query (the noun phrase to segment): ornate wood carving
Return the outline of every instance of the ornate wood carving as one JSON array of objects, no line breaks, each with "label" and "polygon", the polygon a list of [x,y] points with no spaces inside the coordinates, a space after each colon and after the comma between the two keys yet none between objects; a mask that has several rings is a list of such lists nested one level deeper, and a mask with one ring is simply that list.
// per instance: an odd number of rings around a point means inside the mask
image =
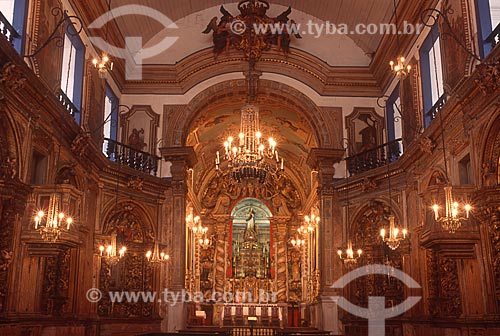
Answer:
[{"label": "ornate wood carving", "polygon": [[41,301],[43,313],[52,315],[59,316],[67,312],[69,307],[67,307],[69,296],[69,282],[70,270],[71,250],[68,248],[63,248],[54,255],[46,257],[46,261],[42,289],[42,297]]},{"label": "ornate wood carving", "polygon": [[[282,33],[264,34],[255,34],[253,27],[254,24],[270,24],[268,25],[280,24],[285,25],[291,23],[288,17],[291,13],[291,7],[275,18],[268,17],[266,13],[270,7],[269,2],[262,0],[258,1],[241,1],[238,6],[241,14],[235,17],[231,14],[221,5],[220,10],[223,15],[218,24],[217,17],[213,18],[203,33],[206,34],[213,32],[214,54],[217,56],[224,51],[229,50],[231,47],[244,53],[247,58],[256,59],[260,58],[263,52],[271,49],[272,45],[287,54],[290,50],[291,35],[285,28]],[[252,32],[250,39],[248,32],[250,28]],[[301,38],[299,34],[295,34],[295,38]]]},{"label": "ornate wood carving", "polygon": [[117,318],[124,317],[151,317],[153,314],[155,302],[147,302],[141,298],[136,302],[129,302],[124,298],[122,302],[116,303],[111,303],[108,293],[125,291],[129,292],[154,291],[153,269],[144,257],[144,251],[151,248],[153,244],[154,236],[152,228],[145,224],[144,220],[132,204],[119,204],[119,207],[112,212],[107,221],[107,225],[104,229],[105,233],[117,232],[117,246],[124,244],[127,248],[127,252],[117,265],[111,267],[103,258],[101,264],[101,269],[99,277],[99,289],[104,293],[103,298],[98,305],[98,315]]},{"label": "ornate wood carving", "polygon": [[6,88],[11,91],[15,91],[25,86],[26,79],[23,74],[21,69],[16,65],[9,62],[4,65],[0,71],[0,85]]},{"label": "ornate wood carving", "polygon": [[427,253],[427,267],[428,279],[429,301],[429,314],[434,317],[445,318],[459,318],[463,312],[462,305],[459,278],[458,279],[457,260],[448,258],[430,250]]},{"label": "ornate wood carving", "polygon": [[476,67],[477,78],[474,80],[484,96],[488,96],[497,91],[500,87],[500,61],[496,61],[495,63],[491,64],[482,63]]},{"label": "ornate wood carving", "polygon": [[281,176],[278,180],[268,179],[264,185],[250,183],[248,184],[238,184],[230,183],[229,177],[225,175],[215,175],[206,188],[201,194],[201,205],[215,214],[227,214],[232,203],[237,200],[246,197],[253,197],[259,199],[275,206],[273,213],[280,215],[285,215],[296,209],[300,208],[301,202],[300,197],[292,181],[287,176]]}]

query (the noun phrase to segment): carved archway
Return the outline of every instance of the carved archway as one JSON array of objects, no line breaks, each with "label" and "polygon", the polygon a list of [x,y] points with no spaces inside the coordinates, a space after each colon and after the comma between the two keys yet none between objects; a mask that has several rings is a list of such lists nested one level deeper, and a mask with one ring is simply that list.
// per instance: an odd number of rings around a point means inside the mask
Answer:
[{"label": "carved archway", "polygon": [[[123,258],[115,265],[108,263],[106,259],[102,259],[99,277],[99,288],[104,294],[113,291],[153,291],[157,281],[153,267],[147,262],[144,256],[146,250],[151,249],[154,242],[154,233],[153,228],[144,211],[135,202],[124,201],[113,205],[103,217],[105,221],[103,227],[104,236],[100,239],[105,239],[112,234],[116,234],[116,247],[126,246],[127,250]],[[106,294],[98,305],[98,315],[103,317],[120,318],[138,317],[147,318],[153,317],[156,313],[154,304],[146,302],[130,302],[112,303]]]},{"label": "carved archway", "polygon": [[497,186],[500,182],[500,116],[498,112],[496,117],[492,118],[488,134],[484,143],[481,165],[481,169],[482,185],[485,187],[492,187]]}]

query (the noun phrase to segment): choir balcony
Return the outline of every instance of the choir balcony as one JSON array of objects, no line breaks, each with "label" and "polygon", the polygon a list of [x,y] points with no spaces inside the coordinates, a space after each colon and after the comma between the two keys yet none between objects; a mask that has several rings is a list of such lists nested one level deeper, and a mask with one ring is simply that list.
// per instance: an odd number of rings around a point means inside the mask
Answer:
[{"label": "choir balcony", "polygon": [[354,155],[347,158],[348,169],[351,175],[352,176],[360,174],[376,168],[384,166],[399,159],[403,152],[403,139],[397,139],[392,141]]},{"label": "choir balcony", "polygon": [[161,158],[150,153],[138,150],[132,147],[108,138],[104,138],[103,150],[108,159],[121,165],[126,166],[140,172],[152,175],[153,176],[158,176],[159,163]]}]

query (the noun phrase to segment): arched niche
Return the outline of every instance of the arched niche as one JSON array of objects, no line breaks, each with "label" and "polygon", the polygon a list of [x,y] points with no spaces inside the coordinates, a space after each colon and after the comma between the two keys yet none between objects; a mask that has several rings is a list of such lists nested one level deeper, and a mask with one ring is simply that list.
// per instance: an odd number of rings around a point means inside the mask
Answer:
[{"label": "arched niche", "polygon": [[231,212],[232,221],[231,230],[232,256],[232,277],[239,278],[253,277],[263,279],[271,277],[270,267],[272,238],[272,230],[270,220],[273,216],[270,210],[265,203],[260,200],[253,198],[245,198],[237,203]]},{"label": "arched niche", "polygon": [[482,174],[482,183],[483,187],[494,187],[500,184],[500,115],[497,115],[491,122],[489,131],[485,141],[481,164]]},{"label": "arched niche", "polygon": [[[153,266],[145,258],[146,251],[153,249],[155,234],[151,222],[141,207],[133,202],[126,201],[113,204],[104,215],[104,223],[102,229],[102,235],[96,235],[97,244],[109,244],[111,235],[116,235],[116,245],[119,250],[123,245],[128,249],[124,255],[114,266],[102,257],[99,278],[99,288],[104,294],[113,291],[151,291],[158,287],[158,276]],[[157,315],[158,313],[153,303],[145,302],[126,302],[114,303],[110,302],[109,297],[104,296],[98,304],[98,313],[99,317],[118,318],[128,318],[132,317],[149,318]]]}]

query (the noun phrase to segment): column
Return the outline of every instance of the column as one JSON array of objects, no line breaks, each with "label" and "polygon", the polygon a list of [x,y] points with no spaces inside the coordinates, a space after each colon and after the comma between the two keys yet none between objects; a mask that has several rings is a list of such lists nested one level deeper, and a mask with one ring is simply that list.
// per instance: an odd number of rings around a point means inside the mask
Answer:
[{"label": "column", "polygon": [[315,321],[312,321],[313,326],[325,331],[329,331],[334,335],[339,335],[341,331],[337,304],[331,297],[339,293],[331,288],[334,281],[342,275],[341,263],[337,260],[336,250],[342,241],[342,229],[341,218],[333,215],[339,213],[334,211],[335,203],[335,192],[333,184],[334,182],[333,178],[335,173],[334,164],[340,162],[344,154],[344,149],[324,149],[320,148],[312,150],[308,158],[308,163],[311,168],[318,171],[319,184],[317,189],[320,208],[320,216],[321,220],[317,229],[319,236],[319,262],[320,280],[319,303],[310,308],[315,310]]},{"label": "column", "polygon": [[[169,264],[170,280],[170,291],[180,293],[184,289],[185,281],[186,262],[184,256],[186,252],[186,207],[187,185],[187,169],[192,168],[196,161],[195,153],[192,147],[170,147],[168,148],[161,148],[160,151],[164,159],[172,163],[171,168],[172,181],[171,184],[171,197],[167,197],[166,202],[170,202],[170,208],[172,211],[169,218],[170,228],[169,233],[170,249],[172,257]],[[174,332],[185,328],[186,322],[186,317],[185,306],[182,302],[178,302],[174,305],[167,304],[167,314],[165,323],[162,326],[163,331]]]}]

